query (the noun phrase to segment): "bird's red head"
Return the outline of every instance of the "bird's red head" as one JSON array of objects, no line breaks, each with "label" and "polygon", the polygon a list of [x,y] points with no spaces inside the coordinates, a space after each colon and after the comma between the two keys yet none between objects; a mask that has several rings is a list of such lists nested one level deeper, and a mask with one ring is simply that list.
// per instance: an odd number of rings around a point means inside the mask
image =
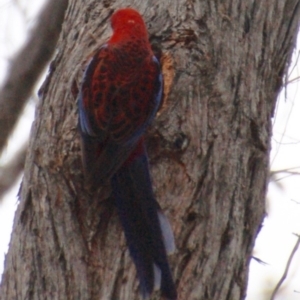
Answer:
[{"label": "bird's red head", "polygon": [[111,17],[111,26],[113,30],[113,35],[110,40],[111,43],[117,42],[125,38],[136,37],[140,39],[148,39],[148,35],[146,26],[144,21],[141,15],[135,10],[131,8],[121,9],[116,11]]}]

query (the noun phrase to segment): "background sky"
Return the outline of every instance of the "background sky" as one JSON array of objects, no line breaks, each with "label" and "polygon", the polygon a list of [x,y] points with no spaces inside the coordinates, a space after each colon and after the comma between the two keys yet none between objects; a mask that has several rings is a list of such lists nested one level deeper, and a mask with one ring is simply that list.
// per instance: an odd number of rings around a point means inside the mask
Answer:
[{"label": "background sky", "polygon": [[[255,260],[251,260],[247,300],[261,300],[270,299],[271,294],[282,275],[291,252],[297,240],[296,234],[300,234],[300,104],[300,88],[299,84],[300,68],[299,56],[300,38],[298,38],[297,48],[294,52],[293,59],[287,79],[287,84],[279,96],[273,125],[272,150],[270,160],[271,171],[289,170],[297,174],[279,173],[270,180],[268,193],[266,201],[266,210],[267,214],[261,231],[257,238],[253,255],[264,261],[266,265],[260,264]],[[35,21],[37,15],[45,0],[0,0],[0,86],[3,81],[11,60],[26,39]],[[21,178],[13,189],[9,191],[4,200],[0,205],[0,275],[3,271],[4,256],[7,251],[13,222],[14,212],[17,206],[17,195]],[[34,106],[37,100],[35,95],[26,107],[23,115],[6,149],[0,159],[0,166],[10,159],[28,137],[34,114]],[[300,300],[300,249],[295,254],[287,277],[275,300]]]}]

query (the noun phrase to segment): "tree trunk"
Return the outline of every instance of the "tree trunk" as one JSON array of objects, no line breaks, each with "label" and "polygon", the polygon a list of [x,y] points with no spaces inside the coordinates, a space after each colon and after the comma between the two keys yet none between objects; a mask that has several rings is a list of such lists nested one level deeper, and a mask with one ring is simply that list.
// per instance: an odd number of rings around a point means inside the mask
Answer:
[{"label": "tree trunk", "polygon": [[132,4],[143,14],[151,35],[151,41],[159,45],[164,53],[161,58],[165,79],[164,102],[154,124],[146,134],[155,194],[173,227],[177,249],[170,261],[180,299],[232,300],[245,298],[249,262],[255,239],[264,215],[264,205],[269,169],[268,163],[270,150],[271,122],[277,97],[295,42],[300,14],[300,0],[240,1],[236,0],[216,1],[203,0],[189,1],[122,1],[70,0],[57,49],[57,54],[51,65],[49,74],[41,90],[26,163],[24,177],[9,250],[5,263],[5,271],[2,279],[0,299],[140,299],[134,266],[127,250],[125,239],[110,194],[110,186],[103,187],[93,196],[84,188],[78,135],[76,97],[87,57],[109,37],[108,20],[112,10]]}]

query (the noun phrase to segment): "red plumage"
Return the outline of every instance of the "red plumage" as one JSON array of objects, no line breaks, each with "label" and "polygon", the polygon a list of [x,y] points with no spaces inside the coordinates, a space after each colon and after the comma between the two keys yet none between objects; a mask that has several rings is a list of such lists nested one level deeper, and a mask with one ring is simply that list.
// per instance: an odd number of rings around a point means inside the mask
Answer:
[{"label": "red plumage", "polygon": [[[79,110],[83,144],[83,162],[88,181],[91,186],[96,186],[111,178],[114,173],[126,159],[144,131],[154,117],[160,101],[162,86],[162,77],[159,64],[152,52],[144,22],[140,15],[132,9],[124,9],[116,12],[111,19],[113,34],[109,41],[99,49],[91,60],[86,70],[81,88],[79,103]],[[115,159],[110,159],[112,153]]]}]

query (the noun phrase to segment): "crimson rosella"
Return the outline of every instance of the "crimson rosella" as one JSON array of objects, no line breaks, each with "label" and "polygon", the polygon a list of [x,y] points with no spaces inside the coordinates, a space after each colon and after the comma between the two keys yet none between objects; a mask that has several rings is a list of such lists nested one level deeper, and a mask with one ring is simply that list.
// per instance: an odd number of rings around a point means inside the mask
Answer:
[{"label": "crimson rosella", "polygon": [[167,259],[167,252],[171,252],[175,249],[172,231],[168,221],[161,211],[153,192],[143,134],[154,118],[162,97],[163,80],[159,62],[153,54],[148,38],[147,28],[140,14],[131,8],[117,10],[111,17],[111,24],[113,31],[111,38],[99,49],[90,61],[85,72],[79,95],[79,125],[81,136],[83,166],[87,184],[93,190],[107,181],[111,182],[118,214],[120,218],[130,252],[136,267],[142,293],[145,299],[151,294],[154,288],[160,288],[163,296],[172,300],[177,299],[176,291]]}]

